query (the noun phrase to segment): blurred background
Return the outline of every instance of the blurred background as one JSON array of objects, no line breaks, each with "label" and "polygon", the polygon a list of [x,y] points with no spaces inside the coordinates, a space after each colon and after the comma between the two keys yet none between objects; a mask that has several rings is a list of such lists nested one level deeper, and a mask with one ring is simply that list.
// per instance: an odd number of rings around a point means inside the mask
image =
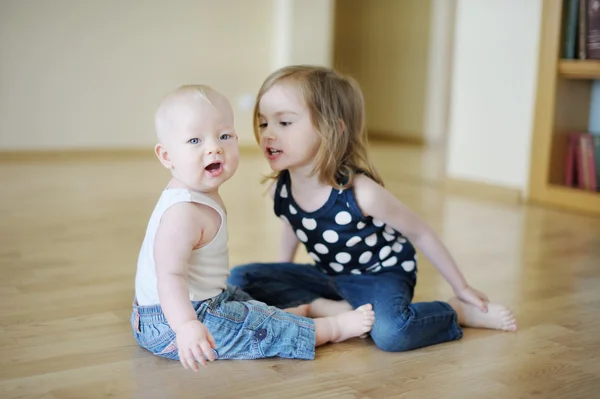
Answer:
[{"label": "blurred background", "polygon": [[229,96],[234,107],[242,145],[255,146],[251,130],[251,110],[256,92],[265,77],[274,69],[287,64],[306,63],[332,66],[357,78],[366,96],[368,126],[371,137],[438,148],[433,166],[437,174],[505,186],[520,191],[526,191],[535,94],[541,11],[541,0],[486,2],[475,0],[215,0],[141,1],[4,0],[0,4],[0,151],[104,149],[148,149],[154,144],[152,114],[163,95],[181,83],[206,82]]},{"label": "blurred background", "polygon": [[[600,0],[0,0],[0,333],[0,397],[130,397],[141,390],[153,397],[185,397],[201,393],[218,397],[284,397],[287,391],[301,397],[378,397],[436,391],[429,397],[442,397],[451,391],[458,397],[591,397],[598,392],[600,245]],[[359,81],[365,96],[371,158],[389,190],[434,227],[471,283],[495,301],[511,307],[519,319],[519,335],[471,332],[461,344],[396,357],[373,351],[366,340],[323,353],[324,362],[236,364],[234,379],[228,362],[212,366],[201,379],[152,359],[134,343],[129,325],[136,260],[149,216],[169,176],[154,155],[153,113],[164,95],[182,84],[207,83],[228,96],[234,108],[242,152],[239,171],[220,191],[228,208],[230,265],[277,260],[281,225],[259,179],[269,169],[253,138],[251,113],[259,86],[274,69],[291,64],[317,64],[336,68]],[[416,301],[449,298],[452,288],[421,254]],[[302,248],[296,261],[312,260]]]}]

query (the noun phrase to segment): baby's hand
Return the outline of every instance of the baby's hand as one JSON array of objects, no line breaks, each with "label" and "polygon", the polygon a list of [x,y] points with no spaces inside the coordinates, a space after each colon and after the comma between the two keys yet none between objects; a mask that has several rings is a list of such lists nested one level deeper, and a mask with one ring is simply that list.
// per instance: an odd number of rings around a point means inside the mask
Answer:
[{"label": "baby's hand", "polygon": [[204,324],[197,320],[191,320],[180,326],[176,334],[176,339],[180,361],[185,369],[191,368],[195,371],[198,371],[197,362],[206,367],[206,360],[204,354],[211,361],[215,361],[215,357],[212,348],[216,348],[214,339]]},{"label": "baby's hand", "polygon": [[473,305],[480,309],[483,313],[487,312],[487,304],[489,300],[485,294],[469,286],[464,287],[455,291],[456,296],[460,299],[465,302]]}]

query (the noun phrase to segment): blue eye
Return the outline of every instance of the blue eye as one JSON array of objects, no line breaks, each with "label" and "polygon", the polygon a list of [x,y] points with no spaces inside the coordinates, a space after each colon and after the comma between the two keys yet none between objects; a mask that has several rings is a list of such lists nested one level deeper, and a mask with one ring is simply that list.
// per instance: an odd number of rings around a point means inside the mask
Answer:
[{"label": "blue eye", "polygon": [[232,137],[232,135],[230,134],[222,134],[220,137],[221,140],[226,140]]},{"label": "blue eye", "polygon": [[193,144],[198,144],[199,141],[198,138],[193,138],[189,140],[188,139],[188,143]]}]

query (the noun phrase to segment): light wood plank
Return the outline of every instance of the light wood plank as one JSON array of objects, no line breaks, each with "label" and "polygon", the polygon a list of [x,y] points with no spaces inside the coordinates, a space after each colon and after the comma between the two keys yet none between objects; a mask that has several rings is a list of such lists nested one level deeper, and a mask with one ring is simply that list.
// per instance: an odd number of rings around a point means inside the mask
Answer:
[{"label": "light wood plank", "polygon": [[[142,157],[84,160],[0,163],[3,190],[0,199],[0,299],[0,398],[168,398],[378,398],[401,397],[436,398],[581,398],[594,397],[600,387],[600,322],[597,316],[600,305],[600,218],[540,208],[447,189],[437,167],[430,161],[438,156],[416,146],[373,145],[372,156],[389,189],[422,216],[439,232],[473,285],[515,310],[521,329],[515,334],[466,329],[463,340],[404,353],[386,353],[377,349],[370,340],[355,340],[318,349],[314,362],[273,359],[253,361],[219,361],[196,373],[184,370],[179,363],[156,358],[136,345],[129,326],[136,256],[151,211],[167,176],[156,160]],[[256,152],[243,153],[240,170],[222,191],[230,216],[231,264],[276,260],[275,246],[279,237],[278,222],[259,182],[268,165]],[[446,299],[452,292],[431,264],[422,256],[415,300]],[[311,258],[301,251],[297,260],[307,261]]]},{"label": "light wood plank", "polygon": [[560,60],[558,64],[558,72],[562,77],[570,79],[600,79],[600,61],[596,60]]}]

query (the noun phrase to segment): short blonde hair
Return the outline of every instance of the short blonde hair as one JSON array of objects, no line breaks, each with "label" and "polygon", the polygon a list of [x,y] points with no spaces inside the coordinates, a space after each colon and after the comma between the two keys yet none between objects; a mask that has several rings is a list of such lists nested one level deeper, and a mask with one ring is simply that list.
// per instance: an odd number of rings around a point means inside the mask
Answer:
[{"label": "short blonde hair", "polygon": [[[320,147],[315,158],[315,169],[311,172],[312,176],[317,173],[321,182],[335,187],[350,187],[356,173],[364,173],[383,186],[383,181],[369,160],[367,153],[367,135],[365,123],[364,100],[362,92],[356,81],[350,77],[343,76],[334,70],[326,67],[306,65],[295,65],[281,68],[272,73],[263,83],[258,93],[254,109],[253,122],[255,138],[260,141],[259,103],[265,92],[278,83],[289,82],[296,83],[309,110],[312,123],[321,138]],[[280,173],[274,172],[268,178],[277,179]]]},{"label": "short blonde hair", "polygon": [[177,111],[177,107],[181,104],[183,99],[190,99],[193,101],[204,101],[214,106],[214,101],[220,98],[224,98],[224,96],[210,86],[202,84],[186,84],[177,88],[168,94],[162,101],[157,108],[155,115],[155,129],[159,140],[165,137],[171,127],[172,119],[176,118],[172,114]]}]

